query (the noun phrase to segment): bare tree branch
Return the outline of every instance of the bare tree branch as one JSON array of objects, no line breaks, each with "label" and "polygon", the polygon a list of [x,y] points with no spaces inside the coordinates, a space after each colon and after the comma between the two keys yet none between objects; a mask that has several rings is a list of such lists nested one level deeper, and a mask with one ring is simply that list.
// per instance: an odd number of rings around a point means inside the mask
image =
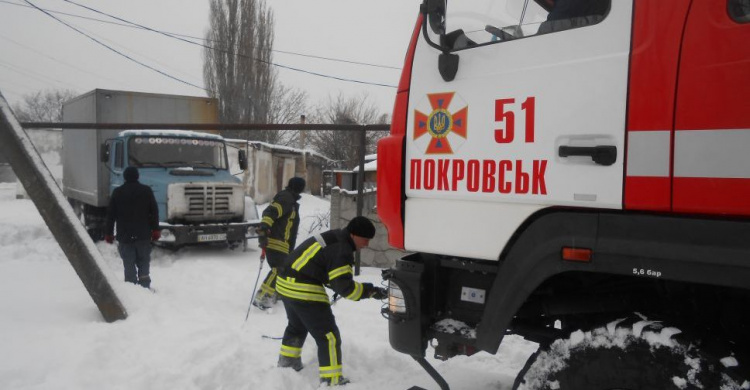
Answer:
[{"label": "bare tree branch", "polygon": [[[330,97],[327,103],[317,107],[310,119],[310,123],[357,124],[379,124],[388,123],[389,118],[387,114],[380,113],[367,94],[351,97],[347,97],[340,93],[335,97]],[[360,135],[356,132],[332,131],[317,131],[310,134],[309,139],[310,144],[315,150],[332,159],[340,162],[339,168],[351,169],[356,166],[359,160],[358,148]],[[378,132],[369,132],[366,136],[366,153],[375,153],[377,141],[387,134]]]},{"label": "bare tree branch", "polygon": [[[272,67],[272,60],[274,17],[264,0],[210,0],[210,26],[205,38],[215,43],[214,49],[204,49],[204,81],[212,96],[219,99],[219,119],[224,123],[294,123],[305,110],[307,95],[303,92],[286,88],[278,81],[276,72]],[[255,131],[249,134],[249,138],[276,144],[287,144],[293,137],[294,133],[275,131]],[[228,131],[223,135],[234,138],[245,138],[248,133]]]},{"label": "bare tree branch", "polygon": [[19,121],[24,122],[62,122],[62,103],[77,96],[79,94],[69,89],[59,89],[57,90],[42,90],[29,94],[23,96],[23,102],[15,105],[13,109],[15,114]]}]

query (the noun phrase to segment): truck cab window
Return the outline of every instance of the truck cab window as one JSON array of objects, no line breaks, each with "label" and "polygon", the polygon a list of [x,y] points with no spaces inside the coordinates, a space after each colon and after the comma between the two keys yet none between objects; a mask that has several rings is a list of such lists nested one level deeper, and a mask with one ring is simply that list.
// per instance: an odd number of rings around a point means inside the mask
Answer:
[{"label": "truck cab window", "polygon": [[208,139],[197,139],[153,136],[148,137],[134,137],[129,140],[128,150],[129,164],[138,167],[196,168],[227,169],[225,145],[223,141]]},{"label": "truck cab window", "polygon": [[490,43],[508,41],[531,36],[552,33],[597,24],[605,18],[610,8],[611,0],[481,0],[464,1],[454,0],[447,3],[445,20],[447,32],[462,30],[469,42],[474,43],[465,47],[453,47],[454,50]]}]

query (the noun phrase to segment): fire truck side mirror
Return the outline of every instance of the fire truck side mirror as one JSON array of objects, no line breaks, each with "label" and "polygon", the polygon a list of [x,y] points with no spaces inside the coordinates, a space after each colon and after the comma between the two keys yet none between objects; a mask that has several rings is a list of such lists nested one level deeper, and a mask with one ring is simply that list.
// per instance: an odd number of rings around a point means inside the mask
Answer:
[{"label": "fire truck side mirror", "polygon": [[426,12],[429,25],[433,33],[441,35],[445,33],[445,23],[446,5],[445,0],[427,0],[423,3],[424,11]]}]

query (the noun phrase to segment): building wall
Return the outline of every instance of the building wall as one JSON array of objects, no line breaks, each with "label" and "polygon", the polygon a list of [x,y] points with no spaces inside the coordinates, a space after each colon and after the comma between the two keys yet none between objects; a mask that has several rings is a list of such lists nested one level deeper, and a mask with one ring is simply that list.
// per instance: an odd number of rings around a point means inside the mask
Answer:
[{"label": "building wall", "polygon": [[[386,228],[380,221],[377,215],[376,208],[376,191],[372,190],[363,193],[363,209],[362,214],[373,222],[376,228],[376,235],[370,242],[369,247],[361,250],[361,265],[374,267],[385,268],[394,266],[396,260],[406,255],[407,252],[395,249],[388,244]],[[356,205],[357,201],[357,196],[356,192],[345,191],[338,188],[333,188],[331,192],[331,229],[336,229],[345,227],[351,219],[355,218],[357,209]]]},{"label": "building wall", "polygon": [[[322,196],[324,158],[308,154],[304,160],[301,153],[296,153],[285,150],[281,151],[265,147],[252,147],[244,149],[243,143],[234,141],[235,148],[227,148],[231,167],[239,166],[237,160],[238,148],[246,150],[248,155],[248,169],[236,175],[245,184],[245,193],[252,198],[258,204],[269,203],[279,191],[286,187],[289,179],[293,177],[306,177],[306,192],[316,196]],[[305,161],[307,168],[306,172],[301,169]]]}]

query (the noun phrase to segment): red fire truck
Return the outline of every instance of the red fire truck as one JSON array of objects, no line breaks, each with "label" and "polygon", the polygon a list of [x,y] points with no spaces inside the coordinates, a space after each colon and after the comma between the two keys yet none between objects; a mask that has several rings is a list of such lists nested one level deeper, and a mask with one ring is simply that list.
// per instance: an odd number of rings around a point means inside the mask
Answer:
[{"label": "red fire truck", "polygon": [[445,390],[449,386],[424,358],[429,343],[439,359],[482,351],[496,353],[505,335],[517,334],[540,345],[519,375],[513,388],[544,389],[750,389],[750,0],[482,0],[466,1],[424,0],[411,40],[397,92],[390,135],[378,144],[378,212],[389,233],[390,245],[411,252],[383,274],[391,292],[386,313],[392,347],[415,358]]}]

